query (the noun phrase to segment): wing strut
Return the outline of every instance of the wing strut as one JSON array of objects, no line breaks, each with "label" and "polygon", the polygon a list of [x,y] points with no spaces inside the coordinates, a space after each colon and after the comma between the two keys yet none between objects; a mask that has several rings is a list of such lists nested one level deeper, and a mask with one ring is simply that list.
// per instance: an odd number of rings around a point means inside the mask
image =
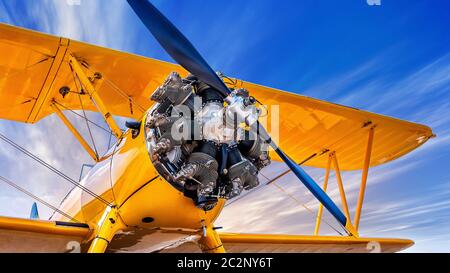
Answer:
[{"label": "wing strut", "polygon": [[70,56],[69,63],[71,67],[76,74],[82,84],[89,95],[93,100],[100,113],[102,114],[106,122],[111,129],[113,133],[117,138],[121,137],[123,133],[106,106],[103,102],[91,81],[82,68],[81,65],[74,56]]},{"label": "wing strut", "polygon": [[52,107],[57,115],[63,122],[66,126],[72,133],[79,142],[87,152],[92,158],[94,161],[99,162],[99,158],[98,154],[94,151],[83,137],[67,118],[55,103],[56,102],[52,102]]},{"label": "wing strut", "polygon": [[373,149],[374,134],[375,130],[375,126],[372,126],[369,131],[368,139],[365,156],[363,169],[362,174],[360,189],[359,197],[358,198],[355,216],[354,223],[355,221],[355,226],[356,230],[358,230],[360,221],[362,206],[363,205],[366,186],[368,175],[371,158],[372,149]]}]

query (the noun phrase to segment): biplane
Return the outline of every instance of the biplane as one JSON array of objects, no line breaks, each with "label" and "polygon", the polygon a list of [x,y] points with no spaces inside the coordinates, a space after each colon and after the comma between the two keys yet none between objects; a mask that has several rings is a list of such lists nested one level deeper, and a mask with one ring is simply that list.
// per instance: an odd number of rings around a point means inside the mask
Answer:
[{"label": "biplane", "polygon": [[[414,150],[434,136],[429,127],[239,80],[214,72],[183,34],[147,0],[127,0],[131,7],[161,45],[178,64],[165,62],[3,24],[0,25],[0,119],[33,124],[55,113],[96,163],[79,183],[32,154],[29,155],[75,185],[49,220],[41,220],[34,205],[30,219],[0,217],[0,252],[66,252],[77,244],[83,252],[289,252],[368,252],[370,243],[379,244],[381,252],[398,252],[414,244],[410,239],[362,238],[358,233],[369,169],[396,159]],[[223,233],[214,224],[227,202],[258,185],[258,172],[269,167],[271,160],[284,162],[320,203],[314,235],[284,235]],[[90,111],[100,113],[117,141],[105,155],[100,156],[64,114],[68,111]],[[350,215],[341,171],[361,170],[361,182],[355,216]],[[321,236],[319,230],[325,208],[347,232],[346,236]],[[329,177],[333,169],[340,194],[339,206],[326,193]],[[323,168],[326,175],[321,188],[300,166]],[[277,137],[272,138],[261,120],[264,113],[269,123],[279,122]],[[114,116],[127,117],[126,130],[122,130]],[[16,148],[29,153],[2,133],[0,138]],[[263,113],[258,105],[277,106],[277,110]],[[1,176],[2,181],[14,185],[13,181]]]}]

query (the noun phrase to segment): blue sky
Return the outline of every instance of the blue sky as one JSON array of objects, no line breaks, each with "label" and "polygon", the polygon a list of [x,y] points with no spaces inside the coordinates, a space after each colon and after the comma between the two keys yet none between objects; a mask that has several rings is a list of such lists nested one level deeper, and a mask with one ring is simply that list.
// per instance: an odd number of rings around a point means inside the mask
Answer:
[{"label": "blue sky", "polygon": [[[433,1],[381,0],[381,6],[368,6],[365,0],[343,1],[320,1],[230,0],[213,1],[187,0],[179,1],[161,0],[152,2],[182,30],[215,69],[248,81],[429,125],[438,136],[419,149],[405,157],[371,171],[364,212],[361,222],[361,236],[413,238],[417,243],[410,251],[450,251],[450,176],[447,171],[450,161],[450,22],[449,1]],[[150,35],[123,0],[80,0],[80,5],[68,5],[65,0],[0,0],[0,21],[167,61],[172,61]],[[314,220],[309,211],[271,185],[227,207],[218,222],[228,230],[250,232],[311,234]],[[56,118],[50,117],[34,126],[0,121],[0,130],[75,178],[79,175],[80,164],[90,161]],[[0,174],[21,182],[22,186],[56,205],[71,187],[1,143],[0,148]],[[0,215],[27,217],[32,203],[30,199],[0,183]],[[314,211],[318,204],[307,191],[290,176],[277,184]],[[356,202],[359,174],[351,172],[344,175],[349,201],[352,205]],[[273,175],[286,167],[276,163],[265,175]],[[319,182],[323,175],[323,170],[308,169]],[[96,131],[99,144],[106,146],[105,136]],[[50,212],[40,205],[41,216],[47,216]],[[331,196],[337,197],[336,188],[331,187]],[[324,225],[323,234],[333,233]],[[245,216],[235,219],[236,211]]]}]

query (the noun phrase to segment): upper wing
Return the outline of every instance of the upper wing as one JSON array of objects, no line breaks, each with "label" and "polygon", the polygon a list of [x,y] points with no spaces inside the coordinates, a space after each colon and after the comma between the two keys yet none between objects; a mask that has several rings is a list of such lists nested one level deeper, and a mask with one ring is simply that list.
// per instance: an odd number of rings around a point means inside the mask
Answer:
[{"label": "upper wing", "polygon": [[[411,240],[399,239],[365,238],[322,236],[279,235],[259,234],[219,233],[222,242],[227,252],[232,253],[327,253],[351,253],[374,252],[387,252],[389,253],[401,251],[411,246],[415,243]],[[199,252],[198,246],[193,242],[189,242],[172,249],[168,249],[163,252]]]},{"label": "upper wing", "polygon": [[44,252],[59,253],[79,250],[79,246],[83,241],[87,239],[91,231],[87,225],[83,224],[72,223],[56,221],[57,222],[16,218],[4,217],[0,217],[0,253],[35,252]]},{"label": "upper wing", "polygon": [[[51,103],[53,99],[68,109],[80,109],[81,105],[77,94],[70,93],[63,98],[59,91],[61,87],[67,86],[73,91],[77,90],[73,75],[68,62],[71,55],[82,61],[86,74],[101,73],[102,79],[95,88],[111,114],[139,119],[152,104],[149,97],[156,87],[160,85],[171,71],[178,71],[182,76],[188,73],[178,65],[86,44],[79,42],[0,24],[0,118],[24,122],[33,123],[53,113]],[[431,129],[425,126],[330,103],[245,82],[239,82],[240,86],[249,89],[252,95],[265,105],[279,105],[279,127],[278,137],[280,146],[296,163],[311,158],[305,165],[317,167],[326,167],[327,156],[319,156],[324,150],[335,151],[339,156],[339,165],[342,170],[354,170],[362,168],[365,148],[367,140],[367,123],[376,126],[371,166],[379,165],[399,157],[418,147],[433,136]],[[85,109],[96,111],[95,106],[86,95],[81,97]],[[272,108],[268,116],[269,128],[273,136],[278,134],[270,128],[271,114],[275,113]]]},{"label": "upper wing", "polygon": [[[353,108],[323,101],[250,83],[243,82],[242,85],[249,90],[253,96],[266,105],[279,105],[279,145],[294,161],[298,163],[310,158],[304,165],[313,167],[326,168],[328,155],[325,151],[334,151],[339,159],[339,166],[341,170],[357,170],[363,168],[365,153],[368,140],[368,129],[375,125],[375,131],[370,166],[376,166],[388,162],[404,155],[418,147],[434,136],[432,130],[426,126]],[[269,111],[268,118],[270,130],[271,115],[277,112]],[[272,137],[276,135],[272,131]],[[277,158],[274,152],[273,156]]]}]

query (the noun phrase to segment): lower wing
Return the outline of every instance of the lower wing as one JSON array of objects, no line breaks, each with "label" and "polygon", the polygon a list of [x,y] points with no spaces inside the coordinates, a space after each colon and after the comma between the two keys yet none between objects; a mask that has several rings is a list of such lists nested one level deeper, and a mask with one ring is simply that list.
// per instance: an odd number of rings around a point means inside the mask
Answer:
[{"label": "lower wing", "polygon": [[[387,253],[398,252],[412,246],[415,242],[405,239],[369,238],[339,237],[337,236],[312,236],[290,235],[251,234],[223,233],[219,233],[222,242],[227,252],[232,253],[326,253],[356,253],[371,252],[375,253],[382,252]],[[189,242],[174,248],[165,250],[162,252],[182,252],[186,253],[199,252],[200,250],[194,242]]]},{"label": "lower wing", "polygon": [[[363,238],[328,236],[277,235],[263,234],[253,234],[219,233],[221,240],[227,252],[234,253],[300,253],[304,252],[337,253],[351,252],[355,253],[368,252],[397,252],[405,249],[413,245],[414,241],[403,239],[369,238]],[[34,252],[58,253],[63,252],[81,252],[81,246],[89,236],[91,231],[87,225],[77,223],[4,217],[0,217],[0,253],[21,252],[19,253]],[[129,236],[125,235],[123,239],[117,238],[111,243],[122,242],[116,245],[117,249],[113,247],[110,251],[115,252],[121,249],[124,250],[124,246],[133,246],[127,251],[148,252],[162,252],[193,253],[201,251],[197,244],[198,236],[189,235],[178,232],[151,232],[152,240],[143,240],[141,235],[139,240],[144,245],[142,249],[134,242],[126,242]],[[157,238],[153,238],[157,234]]]},{"label": "lower wing", "polygon": [[81,251],[81,244],[89,235],[91,231],[87,225],[78,223],[54,221],[45,221],[32,219],[28,219],[4,217],[0,217],[0,253],[27,253],[31,252],[35,253],[40,252],[50,253],[73,252],[77,252]]}]

